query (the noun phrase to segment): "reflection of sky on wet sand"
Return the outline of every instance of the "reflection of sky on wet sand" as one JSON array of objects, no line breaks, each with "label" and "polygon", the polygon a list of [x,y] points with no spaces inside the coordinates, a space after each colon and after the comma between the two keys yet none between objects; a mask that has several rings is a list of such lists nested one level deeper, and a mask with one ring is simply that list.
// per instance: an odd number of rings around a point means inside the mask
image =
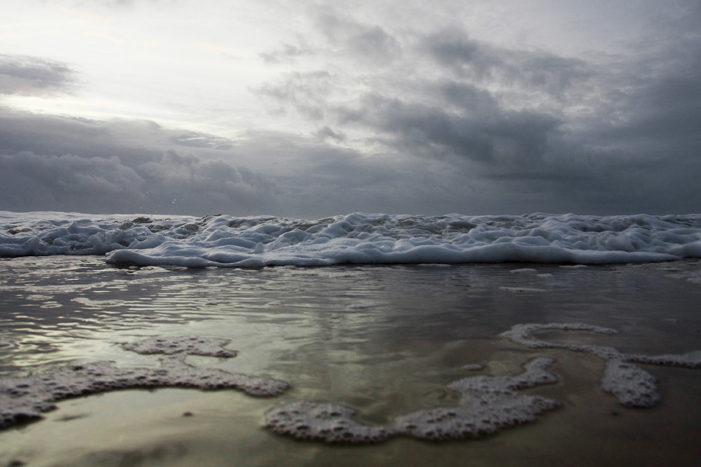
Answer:
[{"label": "reflection of sky on wet sand", "polygon": [[[576,416],[592,418],[579,404],[594,404],[607,419],[586,421],[585,425],[607,422],[617,401],[597,388],[601,372],[591,357],[525,349],[496,336],[517,323],[582,322],[619,329],[619,337],[584,334],[543,334],[544,339],[615,346],[623,351],[650,354],[687,352],[701,348],[700,287],[691,281],[700,266],[695,262],[633,266],[570,268],[542,265],[533,272],[510,273],[523,265],[478,265],[443,267],[391,266],[383,267],[361,266],[305,269],[284,267],[256,270],[121,268],[106,267],[101,258],[48,257],[0,260],[0,339],[12,344],[0,347],[0,370],[3,377],[38,371],[74,360],[88,361],[113,360],[119,365],[154,365],[154,359],[124,351],[117,343],[152,336],[200,335],[232,339],[228,347],[241,353],[235,358],[227,360],[188,356],[189,363],[237,372],[271,376],[290,382],[295,389],[279,400],[249,403],[257,407],[250,430],[260,430],[265,407],[301,399],[338,403],[354,407],[365,422],[384,423],[402,413],[454,404],[460,397],[445,387],[447,383],[469,375],[461,367],[472,362],[486,365],[485,374],[517,374],[525,361],[534,356],[554,356],[558,361],[552,370],[563,380],[557,387],[538,389],[534,393],[565,401],[565,408],[536,423],[560,428],[563,418],[577,423]],[[660,413],[693,396],[674,390],[674,383],[685,388],[698,379],[698,371],[654,368],[649,371],[663,380],[659,383],[666,396],[661,407],[642,414],[622,409],[625,416],[639,424],[658,423],[671,415]],[[254,444],[287,443],[262,431]],[[542,433],[554,428],[523,427],[516,433]],[[206,408],[208,395],[186,396]],[[178,436],[189,440],[193,435],[183,426]],[[311,446],[294,454],[302,458],[317,447]],[[47,433],[48,427],[35,428],[41,421],[25,430]],[[211,395],[224,408],[226,396]],[[68,401],[52,417],[63,417]],[[677,425],[694,426],[701,417]],[[91,427],[90,415],[79,422]],[[446,453],[458,448],[444,447]],[[666,394],[675,393],[673,402]]]}]

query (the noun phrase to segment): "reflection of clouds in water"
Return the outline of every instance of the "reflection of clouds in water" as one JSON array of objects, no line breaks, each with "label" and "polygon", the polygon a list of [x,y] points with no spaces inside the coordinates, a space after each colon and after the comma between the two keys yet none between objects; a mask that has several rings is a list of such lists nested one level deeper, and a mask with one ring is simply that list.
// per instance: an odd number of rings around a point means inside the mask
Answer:
[{"label": "reflection of clouds in water", "polygon": [[[27,338],[21,352],[10,348],[13,375],[19,366],[41,369],[88,355],[95,360],[116,360],[125,365],[122,348],[104,349],[105,341],[122,342],[148,335],[173,335],[185,324],[199,327],[194,333],[232,338],[245,355],[232,361],[235,367],[254,374],[262,367],[273,368],[284,378],[300,385],[300,389],[317,391],[315,396],[354,406],[362,413],[368,406],[349,398],[362,390],[368,404],[381,404],[387,392],[395,391],[390,378],[411,373],[411,385],[428,382],[427,373],[445,371],[438,358],[445,353],[432,343],[463,339],[488,339],[524,316],[515,307],[532,303],[537,313],[559,305],[564,297],[579,312],[591,309],[591,303],[577,302],[597,285],[609,286],[611,266],[570,271],[553,266],[536,268],[553,273],[547,282],[532,274],[509,274],[510,266],[474,265],[445,268],[389,267],[345,267],[316,269],[274,268],[255,271],[148,269],[148,276],[139,276],[140,269],[108,269],[103,263],[94,263],[95,272],[74,276],[84,280],[112,278],[88,285],[70,281],[68,275],[35,274],[23,284],[9,282],[12,292],[2,291],[2,306],[12,313],[0,318],[0,329],[29,333],[55,345],[43,350],[54,354],[39,354]],[[41,294],[49,290],[65,304],[60,313],[43,312],[35,302],[20,310],[24,318],[5,328],[8,318],[15,319],[9,300],[16,300],[14,292]],[[642,280],[660,280],[668,271],[656,272],[659,265],[636,269],[618,287],[630,290]],[[550,289],[548,294],[514,294],[499,291],[499,286],[545,285]],[[557,315],[529,315],[529,320],[589,320],[557,309]],[[37,258],[34,268],[47,270],[61,267],[59,262],[47,263]],[[423,344],[430,359],[417,363]],[[662,281],[665,286],[678,284],[693,291],[681,281]],[[461,361],[490,361],[486,355]],[[601,314],[602,323],[609,324],[610,315]],[[416,406],[396,411],[403,413],[415,410]],[[62,257],[67,265],[77,260]],[[230,362],[217,362],[228,370]],[[278,359],[281,353],[287,356],[283,362]]]},{"label": "reflection of clouds in water", "polygon": [[[463,394],[458,406],[423,410],[397,417],[394,424],[386,426],[367,425],[353,420],[355,410],[339,405],[301,401],[295,402],[270,410],[266,416],[266,426],[274,432],[302,440],[316,440],[328,443],[376,443],[400,435],[432,440],[460,439],[495,433],[501,429],[535,420],[538,415],[561,406],[561,402],[537,396],[524,395],[516,390],[558,382],[557,376],[546,370],[555,360],[550,358],[536,358],[525,365],[526,372],[515,376],[472,376],[450,383],[448,387]],[[701,351],[678,355],[647,356],[621,353],[613,347],[554,343],[529,338],[533,332],[544,330],[561,330],[590,331],[608,335],[618,334],[612,329],[579,323],[551,323],[547,324],[518,324],[500,335],[531,348],[561,348],[594,354],[608,361],[606,371],[601,383],[604,390],[617,396],[622,405],[632,407],[650,407],[662,400],[654,377],[631,362],[695,368],[701,368]],[[462,368],[473,371],[484,369],[480,364],[468,364]]]},{"label": "reflection of clouds in water", "polygon": [[97,308],[116,307],[124,305],[124,301],[116,300],[92,300],[86,297],[76,297],[71,300],[78,303],[86,307]]}]

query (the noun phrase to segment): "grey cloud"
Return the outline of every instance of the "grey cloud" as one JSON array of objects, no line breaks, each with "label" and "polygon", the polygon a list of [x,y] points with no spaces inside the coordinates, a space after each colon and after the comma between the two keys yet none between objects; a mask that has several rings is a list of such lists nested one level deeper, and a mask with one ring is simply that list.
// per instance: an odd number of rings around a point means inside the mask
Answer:
[{"label": "grey cloud", "polygon": [[161,141],[171,136],[154,122],[117,120],[105,122],[48,115],[39,115],[28,112],[14,111],[0,108],[0,154],[13,155],[27,150],[36,154],[55,155],[71,154],[81,157],[98,157],[108,159],[117,154],[123,163],[132,165],[151,160],[157,160],[162,152],[167,146]]},{"label": "grey cloud", "polygon": [[[236,157],[231,150],[221,148],[222,139],[211,135],[165,129],[151,122],[120,120],[102,122],[0,110],[0,210],[70,210],[88,212],[152,212],[190,214],[205,214],[214,211],[243,214],[268,210],[276,206],[276,190],[274,181],[259,172],[232,162]],[[184,144],[201,146],[201,156],[174,151]]]},{"label": "grey cloud", "polygon": [[402,48],[398,40],[379,25],[367,25],[329,9],[323,9],[318,16],[316,25],[330,43],[340,48],[341,53],[345,52],[362,61],[370,62],[376,65],[390,62],[401,55]]},{"label": "grey cloud", "polygon": [[144,179],[137,175],[133,169],[123,166],[117,156],[109,159],[95,158],[88,159],[68,154],[61,156],[44,156],[36,155],[30,152],[23,152],[13,156],[0,156],[0,165],[5,173],[15,173],[30,178],[62,195],[74,195],[81,196],[99,193],[106,196],[129,196],[139,192]]},{"label": "grey cloud", "polygon": [[253,90],[276,110],[291,111],[314,122],[304,136],[254,130],[235,141],[204,134],[165,128],[150,122],[112,120],[103,122],[27,114],[0,109],[0,209],[69,209],[96,212],[134,212],[275,214],[313,217],[353,211],[375,211],[438,214],[452,211],[470,214],[574,211],[591,214],[694,212],[701,211],[701,52],[697,2],[688,2],[696,9],[650,34],[650,40],[631,45],[629,56],[582,55],[576,59],[542,51],[508,49],[476,40],[461,30],[443,30],[430,34],[403,32],[401,36],[386,23],[361,22],[326,9],[316,16],[318,30],[327,46],[323,51],[309,32],[309,54],[304,42],[285,44],[267,54],[268,62],[285,62],[284,70],[297,69]]},{"label": "grey cloud", "polygon": [[531,89],[536,89],[558,97],[573,86],[593,77],[591,66],[581,60],[561,57],[545,52],[519,51],[500,48],[472,39],[462,30],[452,29],[424,37],[420,42],[420,48],[426,51],[427,55],[444,67],[452,71],[457,77],[471,79],[477,82],[488,83],[498,83],[505,86],[525,86]]},{"label": "grey cloud", "polygon": [[325,141],[327,139],[331,139],[337,142],[342,142],[347,141],[348,137],[345,133],[340,131],[338,132],[335,131],[328,126],[324,126],[312,134],[321,141]]},{"label": "grey cloud", "polygon": [[57,61],[36,57],[0,54],[0,94],[14,94],[35,95],[48,94],[60,92],[69,92],[74,89],[77,82],[77,73],[66,64]]},{"label": "grey cloud", "polygon": [[283,106],[275,109],[279,112],[283,112],[286,106],[290,106],[307,119],[314,120],[321,120],[324,116],[326,103],[326,99],[334,91],[334,78],[332,74],[323,70],[319,71],[300,73],[289,73],[283,76],[281,80],[276,83],[266,83],[253,90],[254,92],[270,101]]},{"label": "grey cloud", "polygon": [[445,81],[434,86],[423,85],[428,93],[435,94],[441,102],[441,106],[451,109],[460,113],[472,115],[493,115],[499,112],[499,104],[492,94],[486,90],[477,87],[471,84],[453,81]]},{"label": "grey cloud", "polygon": [[160,161],[154,162],[147,162],[136,169],[159,195],[170,190],[174,196],[191,196],[195,194],[206,194],[222,201],[231,201],[246,204],[268,195],[274,187],[274,182],[263,175],[255,172],[245,167],[235,167],[228,163],[221,160],[205,161],[193,155],[186,155],[180,154],[173,150],[168,150],[163,155]]},{"label": "grey cloud", "polygon": [[192,132],[182,132],[181,134],[168,138],[172,143],[181,146],[196,148],[206,148],[220,150],[227,150],[232,148],[234,143],[229,139],[207,134]]},{"label": "grey cloud", "polygon": [[[422,151],[426,156],[440,156],[451,155],[464,157],[473,161],[494,164],[531,164],[539,162],[546,149],[548,135],[557,129],[560,121],[550,115],[527,111],[517,112],[494,109],[489,113],[472,112],[475,94],[465,97],[463,113],[445,111],[444,105],[429,105],[418,103],[406,103],[397,98],[391,99],[376,95],[369,95],[364,98],[359,108],[351,109],[338,108],[340,122],[361,124],[381,131],[390,137],[384,141],[402,150]],[[483,108],[485,103],[489,106],[489,99],[478,96],[477,103]],[[459,104],[461,100],[454,100],[453,104]],[[457,90],[450,89],[449,95]]]},{"label": "grey cloud", "polygon": [[351,59],[362,64],[382,67],[393,62],[402,55],[402,47],[399,41],[382,27],[378,25],[365,24],[354,19],[349,15],[345,15],[327,7],[317,9],[315,25],[317,31],[321,33],[321,42],[314,41],[314,33],[307,36],[297,35],[296,44],[284,43],[272,50],[258,54],[266,64],[292,64],[307,56],[321,56],[331,60],[339,58]]},{"label": "grey cloud", "polygon": [[[630,212],[698,212],[701,208],[701,139],[701,36],[698,32],[698,20],[691,21],[688,15],[678,15],[678,19],[663,26],[666,32],[656,31],[654,40],[629,45],[633,53],[626,56],[587,54],[574,59],[543,51],[507,49],[472,39],[463,30],[445,30],[424,36],[417,34],[414,49],[405,44],[401,63],[391,70],[350,65],[343,77],[338,73],[324,82],[323,93],[299,78],[276,95],[267,94],[281,105],[313,118],[323,126],[313,134],[321,141],[348,130],[368,136],[366,142],[381,143],[395,161],[412,160],[410,167],[426,167],[425,179],[407,171],[402,176],[423,188],[433,179],[436,189],[415,205],[425,208],[435,200],[466,213],[491,207],[492,212],[545,211],[573,211],[603,214]],[[336,14],[321,18],[319,26],[333,44],[348,44],[357,24]],[[335,161],[325,169],[356,173]],[[362,159],[352,159],[352,166],[371,170]],[[363,89],[362,94],[343,93],[349,89]],[[351,147],[360,140],[344,140]],[[423,157],[423,166],[414,156]]]},{"label": "grey cloud", "polygon": [[192,155],[181,155],[172,150],[164,153],[158,161],[151,161],[135,167],[128,167],[117,157],[106,158],[85,158],[72,155],[54,156],[38,155],[29,152],[0,156],[0,196],[3,210],[68,210],[84,212],[143,212],[179,214],[204,214],[216,211],[232,213],[245,213],[254,206],[272,205],[274,183],[265,176],[244,167],[236,167],[220,160],[206,161]]},{"label": "grey cloud", "polygon": [[117,208],[117,204],[134,204],[140,201],[144,181],[133,169],[123,166],[118,158],[103,159],[99,158],[88,159],[68,154],[61,156],[42,156],[27,151],[11,156],[0,156],[0,196],[3,200],[2,209],[11,210],[69,210],[92,211],[103,206]]},{"label": "grey cloud", "polygon": [[426,160],[410,157],[398,158],[391,155],[365,156],[357,150],[326,145],[320,142],[292,135],[270,133],[257,135],[249,140],[242,150],[261,152],[274,157],[279,154],[279,160],[271,169],[278,187],[285,192],[279,208],[285,216],[310,217],[319,217],[359,211],[366,212],[433,212],[450,199],[442,189],[436,190],[435,185],[426,183],[428,173]]},{"label": "grey cloud", "polygon": [[0,108],[0,154],[13,154],[23,151],[30,151],[37,154],[60,155],[68,153],[83,157],[100,157],[108,159],[116,154],[125,163],[131,165],[159,159],[163,151],[176,146],[194,149],[224,151],[232,149],[235,145],[232,140],[209,134],[164,128],[152,121],[116,119],[104,121],[66,116],[43,115]]},{"label": "grey cloud", "polygon": [[271,64],[290,63],[294,62],[297,58],[313,54],[314,52],[313,48],[300,36],[296,45],[287,43],[283,44],[279,47],[269,52],[260,53],[260,56],[264,62]]}]

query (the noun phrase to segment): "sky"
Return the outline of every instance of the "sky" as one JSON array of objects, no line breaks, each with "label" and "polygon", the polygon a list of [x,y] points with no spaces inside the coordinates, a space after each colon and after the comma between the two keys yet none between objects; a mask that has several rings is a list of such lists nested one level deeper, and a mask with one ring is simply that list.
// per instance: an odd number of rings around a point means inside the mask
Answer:
[{"label": "sky", "polygon": [[697,0],[433,0],[312,1],[296,0],[0,0],[0,210],[102,213],[271,215],[312,218],[358,212],[435,215],[523,214],[536,212],[594,214],[701,213],[701,3]]}]

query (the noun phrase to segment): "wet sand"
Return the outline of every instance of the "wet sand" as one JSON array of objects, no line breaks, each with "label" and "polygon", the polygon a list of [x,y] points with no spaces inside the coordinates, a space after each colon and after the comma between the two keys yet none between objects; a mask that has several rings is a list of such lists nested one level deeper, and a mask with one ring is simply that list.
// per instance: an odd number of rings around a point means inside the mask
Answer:
[{"label": "wet sand", "polygon": [[[627,408],[600,387],[606,362],[596,356],[562,349],[529,349],[498,335],[518,323],[578,322],[617,329],[621,334],[609,337],[588,332],[542,331],[537,337],[556,342],[614,346],[623,352],[657,355],[701,350],[701,287],[698,261],[580,268],[524,264],[302,268],[270,268],[259,270],[113,268],[95,257],[49,257],[0,260],[0,375],[2,379],[46,372],[72,362],[114,361],[121,367],[158,367],[159,355],[137,355],[119,344],[154,336],[201,336],[231,339],[227,347],[240,352],[234,359],[188,356],[186,362],[195,366],[275,378],[289,382],[293,388],[277,398],[257,398],[232,390],[206,391],[187,389],[124,390],[65,400],[43,420],[0,431],[0,466],[22,461],[27,465],[321,465],[539,465],[701,465],[701,398],[701,370],[640,365],[657,378],[663,400],[650,409]],[[477,375],[516,375],[526,362],[538,356],[557,359],[551,369],[559,383],[526,389],[525,393],[559,400],[563,405],[531,422],[474,440],[432,442],[397,436],[377,445],[347,446],[295,440],[265,429],[267,410],[299,400],[340,404],[357,410],[359,422],[387,425],[400,415],[424,409],[457,405],[461,395],[446,386],[454,380]],[[463,365],[484,364],[484,370],[468,371]]]}]

